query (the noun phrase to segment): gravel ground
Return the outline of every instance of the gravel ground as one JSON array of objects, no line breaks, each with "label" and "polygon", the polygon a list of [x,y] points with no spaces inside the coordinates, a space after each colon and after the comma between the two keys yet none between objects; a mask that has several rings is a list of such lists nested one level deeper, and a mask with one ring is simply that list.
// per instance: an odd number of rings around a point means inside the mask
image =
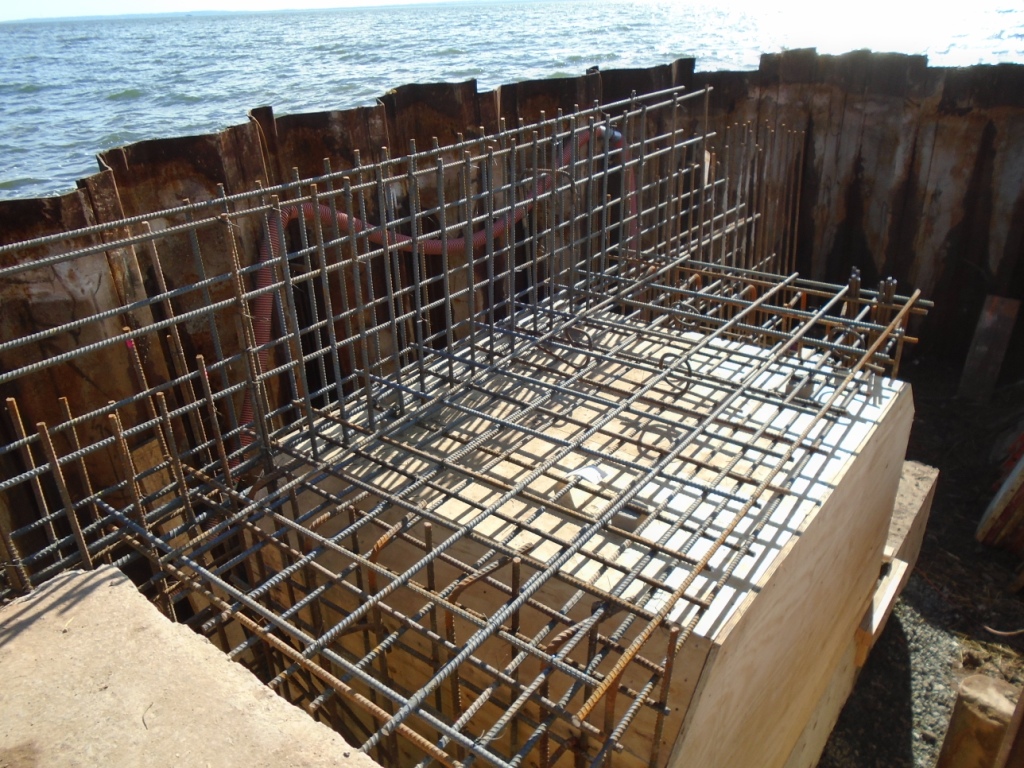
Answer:
[{"label": "gravel ground", "polygon": [[818,768],[931,768],[939,754],[960,679],[975,672],[1000,677],[1020,686],[1024,683],[1024,637],[999,638],[987,629],[1014,630],[1024,627],[1024,599],[1008,590],[1020,560],[1015,555],[979,545],[972,536],[998,481],[998,462],[1010,436],[1024,431],[1024,381],[998,390],[989,405],[973,406],[955,398],[959,373],[947,366],[919,364],[906,373],[915,391],[916,416],[907,457],[940,468],[939,482],[921,554],[915,570],[838,721]]}]

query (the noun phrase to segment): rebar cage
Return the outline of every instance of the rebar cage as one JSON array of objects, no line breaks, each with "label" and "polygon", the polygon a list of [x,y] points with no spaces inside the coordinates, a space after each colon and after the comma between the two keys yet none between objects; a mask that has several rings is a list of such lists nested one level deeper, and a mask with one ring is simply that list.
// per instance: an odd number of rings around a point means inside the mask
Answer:
[{"label": "rebar cage", "polygon": [[386,764],[629,764],[664,765],[675,652],[691,637],[727,615],[717,604],[756,564],[759,538],[783,507],[795,515],[806,498],[806,470],[833,430],[849,430],[896,371],[908,321],[924,304],[885,283],[877,290],[812,283],[793,274],[803,135],[743,125],[715,134],[706,129],[706,93],[666,92],[503,129],[498,134],[337,170],[328,163],[322,176],[0,247],[5,332],[0,348],[7,408],[0,518],[5,598],[65,570],[109,561],[125,569],[167,616],[192,626],[286,697]]}]

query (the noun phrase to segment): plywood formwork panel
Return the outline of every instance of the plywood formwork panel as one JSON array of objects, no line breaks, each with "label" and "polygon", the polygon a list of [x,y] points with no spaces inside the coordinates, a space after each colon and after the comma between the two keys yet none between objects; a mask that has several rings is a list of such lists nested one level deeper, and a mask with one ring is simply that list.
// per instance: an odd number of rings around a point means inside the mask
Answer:
[{"label": "plywood formwork panel", "polygon": [[817,766],[831,733],[867,659],[867,655],[879,638],[900,594],[916,564],[935,492],[938,470],[913,461],[904,461],[883,558],[886,564],[873,590],[870,604],[854,634],[849,637],[840,661],[834,668],[829,682],[785,764],[785,768],[813,768]]},{"label": "plywood formwork panel", "polygon": [[698,692],[698,706],[694,707],[671,764],[677,766],[783,765],[808,721],[864,612],[864,600],[878,576],[913,412],[909,388],[903,386],[831,481],[835,485],[788,543],[770,573],[766,574],[730,621],[718,634]]}]

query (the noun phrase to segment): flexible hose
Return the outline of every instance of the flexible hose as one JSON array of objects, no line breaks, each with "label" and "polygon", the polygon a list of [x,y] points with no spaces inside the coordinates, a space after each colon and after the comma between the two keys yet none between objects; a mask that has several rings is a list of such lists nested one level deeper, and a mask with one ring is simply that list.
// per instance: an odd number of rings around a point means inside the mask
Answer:
[{"label": "flexible hose", "polygon": [[[329,225],[336,221],[340,231],[356,234],[367,231],[369,240],[377,245],[387,244],[409,253],[416,247],[425,255],[436,256],[444,254],[444,242],[438,238],[414,240],[409,236],[385,230],[343,213],[333,211],[328,205],[305,203],[283,207],[279,216],[271,215],[269,223],[269,236],[261,242],[258,263],[262,265],[256,275],[256,290],[260,292],[252,304],[253,329],[261,373],[268,369],[268,345],[272,330],[273,293],[268,290],[272,282],[271,263],[278,255],[283,227],[302,216],[307,221],[314,221],[318,216],[322,224]],[[629,155],[620,132],[599,126],[594,131],[599,138],[607,133],[610,145],[623,151],[622,161],[627,173],[626,183],[631,221],[630,240],[638,239],[637,208],[632,169],[629,165]],[[531,200],[513,205],[512,215],[506,214],[495,221],[490,237],[495,240],[503,236],[509,228],[519,223],[532,206]],[[245,426],[253,420],[252,389],[246,390],[238,424]],[[466,237],[447,239],[448,254],[465,253]],[[488,233],[485,227],[473,234],[470,244],[473,251],[487,244]],[[553,174],[544,173],[537,185],[537,194],[543,194],[551,187]],[[240,438],[241,448],[246,449],[256,439],[250,430],[242,430]],[[564,149],[559,167],[563,167],[570,162],[573,147],[569,145]],[[576,144],[581,148],[589,142],[591,131],[580,132]]]}]

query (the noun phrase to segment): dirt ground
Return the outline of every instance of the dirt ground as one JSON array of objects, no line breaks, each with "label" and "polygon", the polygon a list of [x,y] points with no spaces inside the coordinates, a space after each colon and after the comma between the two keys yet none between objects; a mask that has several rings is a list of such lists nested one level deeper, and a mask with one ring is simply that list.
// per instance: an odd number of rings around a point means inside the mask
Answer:
[{"label": "dirt ground", "polygon": [[972,405],[954,397],[957,380],[953,371],[916,371],[913,380],[918,412],[909,450],[910,456],[940,468],[942,475],[916,574],[946,602],[951,610],[948,629],[957,635],[964,645],[964,673],[985,672],[1018,684],[1024,683],[1024,632],[1011,639],[999,636],[990,631],[1013,632],[1024,628],[1024,594],[1009,590],[1022,563],[1017,555],[980,544],[974,538],[975,530],[1001,479],[999,467],[1012,440],[1024,431],[1024,381],[999,389],[989,404]]}]

